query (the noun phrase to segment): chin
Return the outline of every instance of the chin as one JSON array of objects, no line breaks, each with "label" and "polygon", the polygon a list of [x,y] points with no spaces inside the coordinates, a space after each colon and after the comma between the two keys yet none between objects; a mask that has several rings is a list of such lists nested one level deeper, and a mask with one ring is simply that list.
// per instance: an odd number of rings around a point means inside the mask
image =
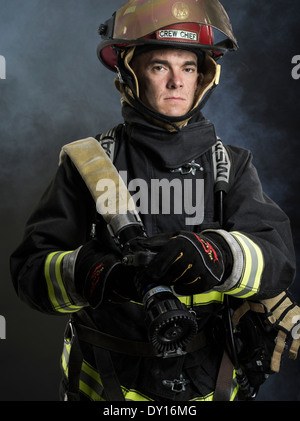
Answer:
[{"label": "chin", "polygon": [[164,110],[166,111],[162,111],[162,115],[163,114],[168,117],[180,117],[185,115],[189,112],[186,110]]}]

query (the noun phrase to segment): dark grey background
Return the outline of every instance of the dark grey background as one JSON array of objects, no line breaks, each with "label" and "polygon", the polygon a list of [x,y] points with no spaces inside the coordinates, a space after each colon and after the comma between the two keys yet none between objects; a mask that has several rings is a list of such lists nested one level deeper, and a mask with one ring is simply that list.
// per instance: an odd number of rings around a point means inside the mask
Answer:
[{"label": "dark grey background", "polygon": [[[1,254],[0,314],[6,318],[7,340],[0,340],[0,400],[58,400],[59,364],[65,318],[44,315],[30,309],[17,298],[11,283],[8,265],[9,256],[21,240],[25,221],[56,170],[60,148],[65,143],[95,134],[109,128],[120,121],[120,107],[119,94],[113,89],[113,75],[96,60],[96,47],[98,42],[97,27],[125,2],[121,0],[80,0],[0,0],[0,54],[6,58],[7,78],[0,81],[0,130],[1,152],[0,158],[1,208]],[[294,80],[291,75],[293,56],[300,54],[299,32],[300,4],[294,0],[246,0],[240,1],[224,0],[223,4],[229,13],[240,47],[239,52],[227,55],[222,61],[221,83],[204,110],[206,116],[215,123],[218,134],[225,143],[237,144],[251,149],[265,190],[289,215],[293,229],[298,265],[300,261],[299,190],[299,110],[300,80]],[[285,401],[300,400],[300,357],[297,362],[285,361],[281,374],[272,377],[262,388],[259,400]],[[300,303],[299,275],[292,289]]]}]

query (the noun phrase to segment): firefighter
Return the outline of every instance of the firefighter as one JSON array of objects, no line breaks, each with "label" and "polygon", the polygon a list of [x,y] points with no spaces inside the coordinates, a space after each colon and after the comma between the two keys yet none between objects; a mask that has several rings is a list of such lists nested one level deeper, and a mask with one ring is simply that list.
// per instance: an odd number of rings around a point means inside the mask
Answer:
[{"label": "firefighter", "polygon": [[[68,153],[62,154],[59,166],[53,180],[27,223],[24,240],[11,257],[11,269],[14,285],[19,296],[32,307],[42,312],[70,317],[66,330],[61,364],[63,373],[61,397],[67,400],[198,401],[217,400],[219,396],[219,379],[223,372],[226,328],[222,311],[227,297],[238,300],[271,298],[288,289],[295,277],[295,259],[289,220],[285,214],[263,191],[249,151],[235,146],[221,147],[212,124],[200,112],[209,96],[219,83],[220,69],[218,62],[227,51],[238,48],[227,14],[218,0],[187,0],[180,2],[173,0],[130,0],[98,29],[103,41],[98,46],[98,58],[107,68],[116,73],[115,85],[121,95],[123,122],[105,136],[106,146],[113,143],[114,151],[108,150],[110,157],[136,201],[138,212],[135,222],[143,226],[144,232],[133,241],[134,247],[151,254],[151,259],[141,264],[128,264],[118,238],[109,229],[77,165]],[[162,343],[157,347],[149,339],[149,328],[145,315],[141,292],[136,286],[165,286],[185,308],[178,308],[178,320],[167,333],[163,319],[159,325]],[[185,322],[193,334],[189,343],[181,343],[175,350],[168,347],[168,341],[185,329]],[[234,369],[230,366],[227,400],[235,400],[239,389]],[[215,186],[218,174],[222,181],[219,194]],[[171,187],[162,194],[158,187],[167,186]],[[222,379],[221,388],[227,383]]]}]

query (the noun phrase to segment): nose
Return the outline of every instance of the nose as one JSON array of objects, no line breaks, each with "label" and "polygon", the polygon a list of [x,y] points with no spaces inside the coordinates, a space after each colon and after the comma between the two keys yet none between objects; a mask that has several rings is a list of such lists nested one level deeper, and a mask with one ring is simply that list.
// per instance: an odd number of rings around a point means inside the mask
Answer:
[{"label": "nose", "polygon": [[170,75],[170,77],[167,84],[168,89],[177,89],[183,87],[183,82],[182,78],[180,74],[180,72],[174,71],[172,71]]}]

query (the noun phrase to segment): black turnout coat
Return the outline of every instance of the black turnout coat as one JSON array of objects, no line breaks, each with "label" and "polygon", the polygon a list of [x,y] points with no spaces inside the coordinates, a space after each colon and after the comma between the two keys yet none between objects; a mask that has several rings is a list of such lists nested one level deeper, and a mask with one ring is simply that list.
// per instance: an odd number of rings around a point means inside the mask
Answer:
[{"label": "black turnout coat", "polygon": [[[124,104],[123,111],[125,123],[118,128],[114,163],[138,200],[140,215],[149,236],[164,232],[216,230],[221,229],[233,234],[240,243],[252,274],[260,264],[255,280],[243,280],[246,286],[238,285],[230,291],[231,297],[256,299],[273,297],[289,287],[295,276],[295,259],[288,217],[263,191],[249,151],[235,146],[227,146],[231,164],[230,189],[224,198],[223,211],[223,227],[219,225],[215,199],[212,148],[217,141],[214,126],[199,113],[187,125],[177,132],[170,132],[147,121],[130,106]],[[66,157],[59,166],[53,179],[27,223],[23,241],[11,257],[11,271],[14,285],[18,295],[32,307],[41,312],[65,316],[71,314],[76,317],[77,311],[83,308],[101,332],[132,341],[148,341],[142,303],[132,301],[117,305],[104,303],[95,309],[86,306],[66,289],[59,300],[57,290],[63,287],[62,272],[58,270],[58,280],[46,274],[46,263],[48,256],[74,250],[90,239],[91,228],[96,226],[97,237],[104,254],[112,250],[118,253],[117,247],[107,231],[106,225],[99,214],[95,219],[95,205],[88,189],[70,159]],[[196,312],[200,331],[206,332],[206,345],[193,352],[172,358],[146,357],[124,355],[120,352],[110,352],[114,367],[126,400],[200,400],[212,398],[223,350],[222,344],[213,332],[216,328],[215,317],[222,306],[225,292],[209,291],[192,297],[181,297],[182,301]],[[106,399],[93,346],[84,342],[82,346],[83,358],[80,386],[81,397],[97,400]],[[182,192],[182,201],[175,200],[171,188],[169,197],[157,194],[156,182],[163,180],[170,182],[175,179],[180,181],[177,188],[188,186],[195,208],[191,205],[183,191],[174,189],[177,195]],[[71,344],[65,342],[62,360],[65,387],[68,379],[68,366]],[[193,161],[198,165],[196,171],[190,173],[184,165]],[[251,252],[247,251],[247,241],[255,245]],[[140,185],[144,187],[143,196],[138,195]]]}]

